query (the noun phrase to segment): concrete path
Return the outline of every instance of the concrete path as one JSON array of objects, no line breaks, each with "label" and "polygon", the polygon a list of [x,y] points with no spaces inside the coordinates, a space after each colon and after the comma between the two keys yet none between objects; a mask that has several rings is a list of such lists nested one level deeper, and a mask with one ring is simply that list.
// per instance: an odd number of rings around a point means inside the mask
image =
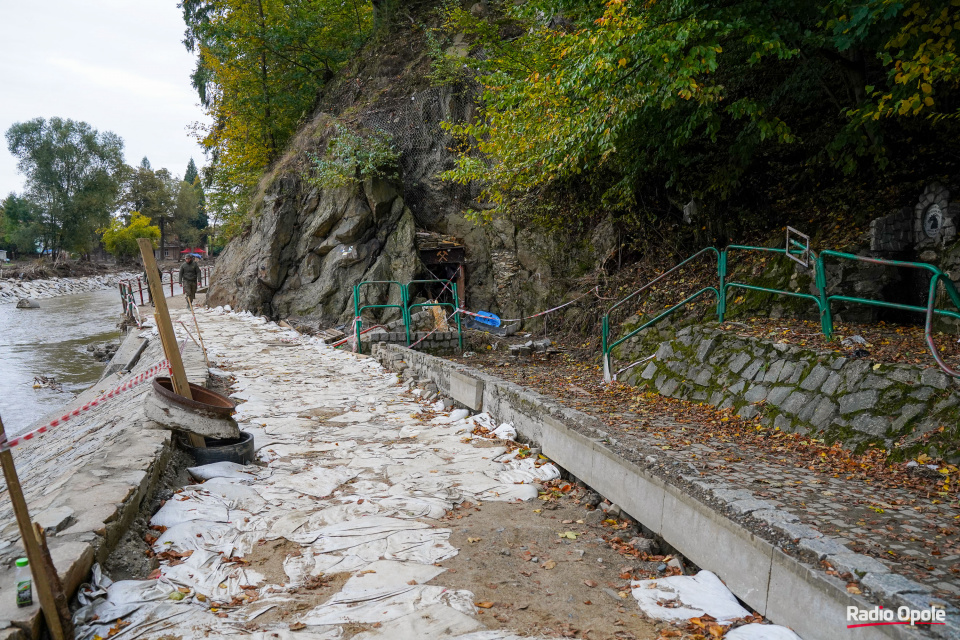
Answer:
[{"label": "concrete path", "polygon": [[[547,460],[533,456],[517,459],[518,448],[470,437],[477,421],[468,412],[423,404],[374,360],[339,351],[253,316],[198,309],[197,316],[217,375],[232,377],[232,396],[240,402],[236,419],[256,439],[261,465],[245,467],[225,463],[192,469],[197,484],[187,486],[153,515],[153,550],[162,562],[156,579],[113,583],[96,573],[93,586],[81,593],[78,638],[213,637],[241,634],[262,638],[424,638],[512,638],[530,628],[499,624],[492,631],[482,622],[485,603],[476,606],[474,590],[446,588],[441,563],[459,555],[446,521],[463,519],[450,513],[456,508],[500,503],[507,506],[538,498],[539,483],[556,479],[560,471]],[[656,638],[654,626],[642,618],[634,602],[628,614],[615,594],[592,606],[612,624],[634,638]],[[512,522],[493,522],[489,533],[465,540],[468,545],[487,545]],[[492,582],[518,579],[491,571],[477,573],[478,581]],[[613,551],[606,550],[597,563],[617,572]],[[555,572],[570,579],[583,564],[568,563]],[[560,526],[547,520],[550,530],[544,545],[556,543]],[[540,509],[523,508],[528,517],[539,517]],[[573,601],[574,586],[561,580]]]}]

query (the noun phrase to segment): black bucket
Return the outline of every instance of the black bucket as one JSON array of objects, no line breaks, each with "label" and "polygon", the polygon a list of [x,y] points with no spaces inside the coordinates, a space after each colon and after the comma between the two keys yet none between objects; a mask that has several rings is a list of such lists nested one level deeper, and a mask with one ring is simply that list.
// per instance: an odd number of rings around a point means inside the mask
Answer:
[{"label": "black bucket", "polygon": [[177,434],[176,438],[178,447],[193,457],[197,466],[226,461],[243,465],[247,465],[253,462],[255,454],[254,437],[251,433],[240,431],[240,439],[205,439],[206,448],[192,447],[184,436]]}]

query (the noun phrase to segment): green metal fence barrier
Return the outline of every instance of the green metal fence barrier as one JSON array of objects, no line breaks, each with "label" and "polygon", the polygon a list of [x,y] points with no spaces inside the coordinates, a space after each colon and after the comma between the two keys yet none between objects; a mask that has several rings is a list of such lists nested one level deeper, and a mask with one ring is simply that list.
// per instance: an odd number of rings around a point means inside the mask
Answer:
[{"label": "green metal fence barrier", "polygon": [[[407,314],[407,287],[403,284],[397,281],[363,281],[354,286],[354,305],[355,309],[354,326],[357,352],[361,351],[361,340],[360,336],[361,328],[361,315],[364,310],[369,309],[396,308],[400,310],[406,333],[406,343],[410,344],[410,339],[409,322]],[[376,284],[396,285],[400,287],[401,295],[401,304],[368,305],[360,306],[360,291],[363,286],[368,285],[378,285]]]},{"label": "green metal fence barrier", "polygon": [[[463,347],[462,329],[460,313],[456,313],[459,306],[455,303],[433,302],[419,303],[409,305],[407,309],[408,321],[412,318],[412,310],[416,307],[449,307],[452,315],[456,318],[458,338],[458,346],[462,351]],[[459,301],[457,285],[454,281],[432,280],[415,280],[407,283],[407,296],[410,301],[410,286],[417,284],[443,284],[445,288],[450,287],[454,301]]]},{"label": "green metal fence barrier", "polygon": [[[611,372],[611,357],[613,349],[643,330],[658,323],[707,292],[716,294],[718,320],[723,323],[727,308],[727,292],[733,288],[808,299],[816,305],[820,316],[822,333],[828,338],[832,338],[834,329],[830,304],[835,301],[925,313],[925,339],[935,360],[942,369],[951,376],[960,377],[960,371],[953,370],[943,361],[933,339],[932,322],[935,314],[960,319],[960,312],[935,308],[938,286],[941,282],[951,302],[960,311],[960,294],[946,273],[931,264],[873,258],[829,250],[825,250],[817,254],[788,235],[786,248],[757,247],[742,245],[730,245],[722,251],[710,246],[696,253],[613,305],[602,318],[602,351],[605,380],[609,382],[617,375]],[[922,269],[931,272],[927,303],[924,307],[836,294],[829,296],[824,263],[826,257],[889,266]],[[707,286],[611,343],[610,338],[610,317],[613,312],[648,288],[702,255],[712,252],[717,256],[718,287]],[[818,294],[813,294],[777,289],[727,280],[729,251],[774,253],[795,259],[806,265],[812,266],[794,256],[813,257],[814,283]]]},{"label": "green metal fence barrier", "polygon": [[[411,345],[411,309],[418,307],[448,307],[455,313],[459,307],[454,303],[434,302],[410,304],[410,285],[425,284],[440,284],[451,290],[454,301],[459,300],[456,283],[448,280],[414,280],[405,284],[398,281],[362,281],[353,287],[355,315],[353,324],[357,351],[362,351],[361,334],[361,315],[363,311],[369,309],[392,308],[400,309],[405,331],[406,344]],[[360,292],[362,287],[366,285],[397,285],[401,292],[401,304],[366,305],[360,306]],[[463,349],[463,341],[460,314],[456,313],[456,317],[459,348]]]}]

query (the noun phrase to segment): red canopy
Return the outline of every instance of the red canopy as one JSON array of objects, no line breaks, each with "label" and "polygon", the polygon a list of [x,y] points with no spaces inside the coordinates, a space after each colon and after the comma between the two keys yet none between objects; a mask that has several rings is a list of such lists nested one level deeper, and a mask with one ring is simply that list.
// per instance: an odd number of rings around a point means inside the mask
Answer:
[{"label": "red canopy", "polygon": [[186,253],[206,253],[205,249],[200,248],[196,248],[194,249],[186,249],[180,252],[183,254]]}]

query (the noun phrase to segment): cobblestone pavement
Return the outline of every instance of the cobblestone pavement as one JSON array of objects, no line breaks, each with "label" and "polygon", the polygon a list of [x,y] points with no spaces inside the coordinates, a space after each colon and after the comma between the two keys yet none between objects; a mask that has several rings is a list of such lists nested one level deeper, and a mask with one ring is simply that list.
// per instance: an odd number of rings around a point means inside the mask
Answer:
[{"label": "cobblestone pavement", "polygon": [[[794,540],[804,537],[829,536],[820,544],[786,544],[787,549],[811,559],[821,560],[829,553],[840,559],[851,551],[871,558],[847,557],[848,563],[834,561],[839,575],[850,573],[851,584],[865,573],[887,571],[912,579],[929,592],[899,595],[889,584],[870,584],[880,595],[895,596],[906,604],[941,599],[955,611],[960,602],[960,511],[955,494],[949,500],[935,494],[938,471],[921,465],[898,463],[886,474],[882,456],[874,453],[856,457],[851,452],[812,443],[801,436],[779,432],[694,403],[666,398],[631,387],[604,387],[599,369],[559,356],[550,359],[512,359],[490,352],[455,360],[529,387],[602,420],[607,426],[611,441],[622,455],[644,465],[656,464],[687,481],[751,528],[771,538]],[[762,520],[771,505],[790,514],[785,522]],[[870,592],[866,583],[847,587]]]}]

